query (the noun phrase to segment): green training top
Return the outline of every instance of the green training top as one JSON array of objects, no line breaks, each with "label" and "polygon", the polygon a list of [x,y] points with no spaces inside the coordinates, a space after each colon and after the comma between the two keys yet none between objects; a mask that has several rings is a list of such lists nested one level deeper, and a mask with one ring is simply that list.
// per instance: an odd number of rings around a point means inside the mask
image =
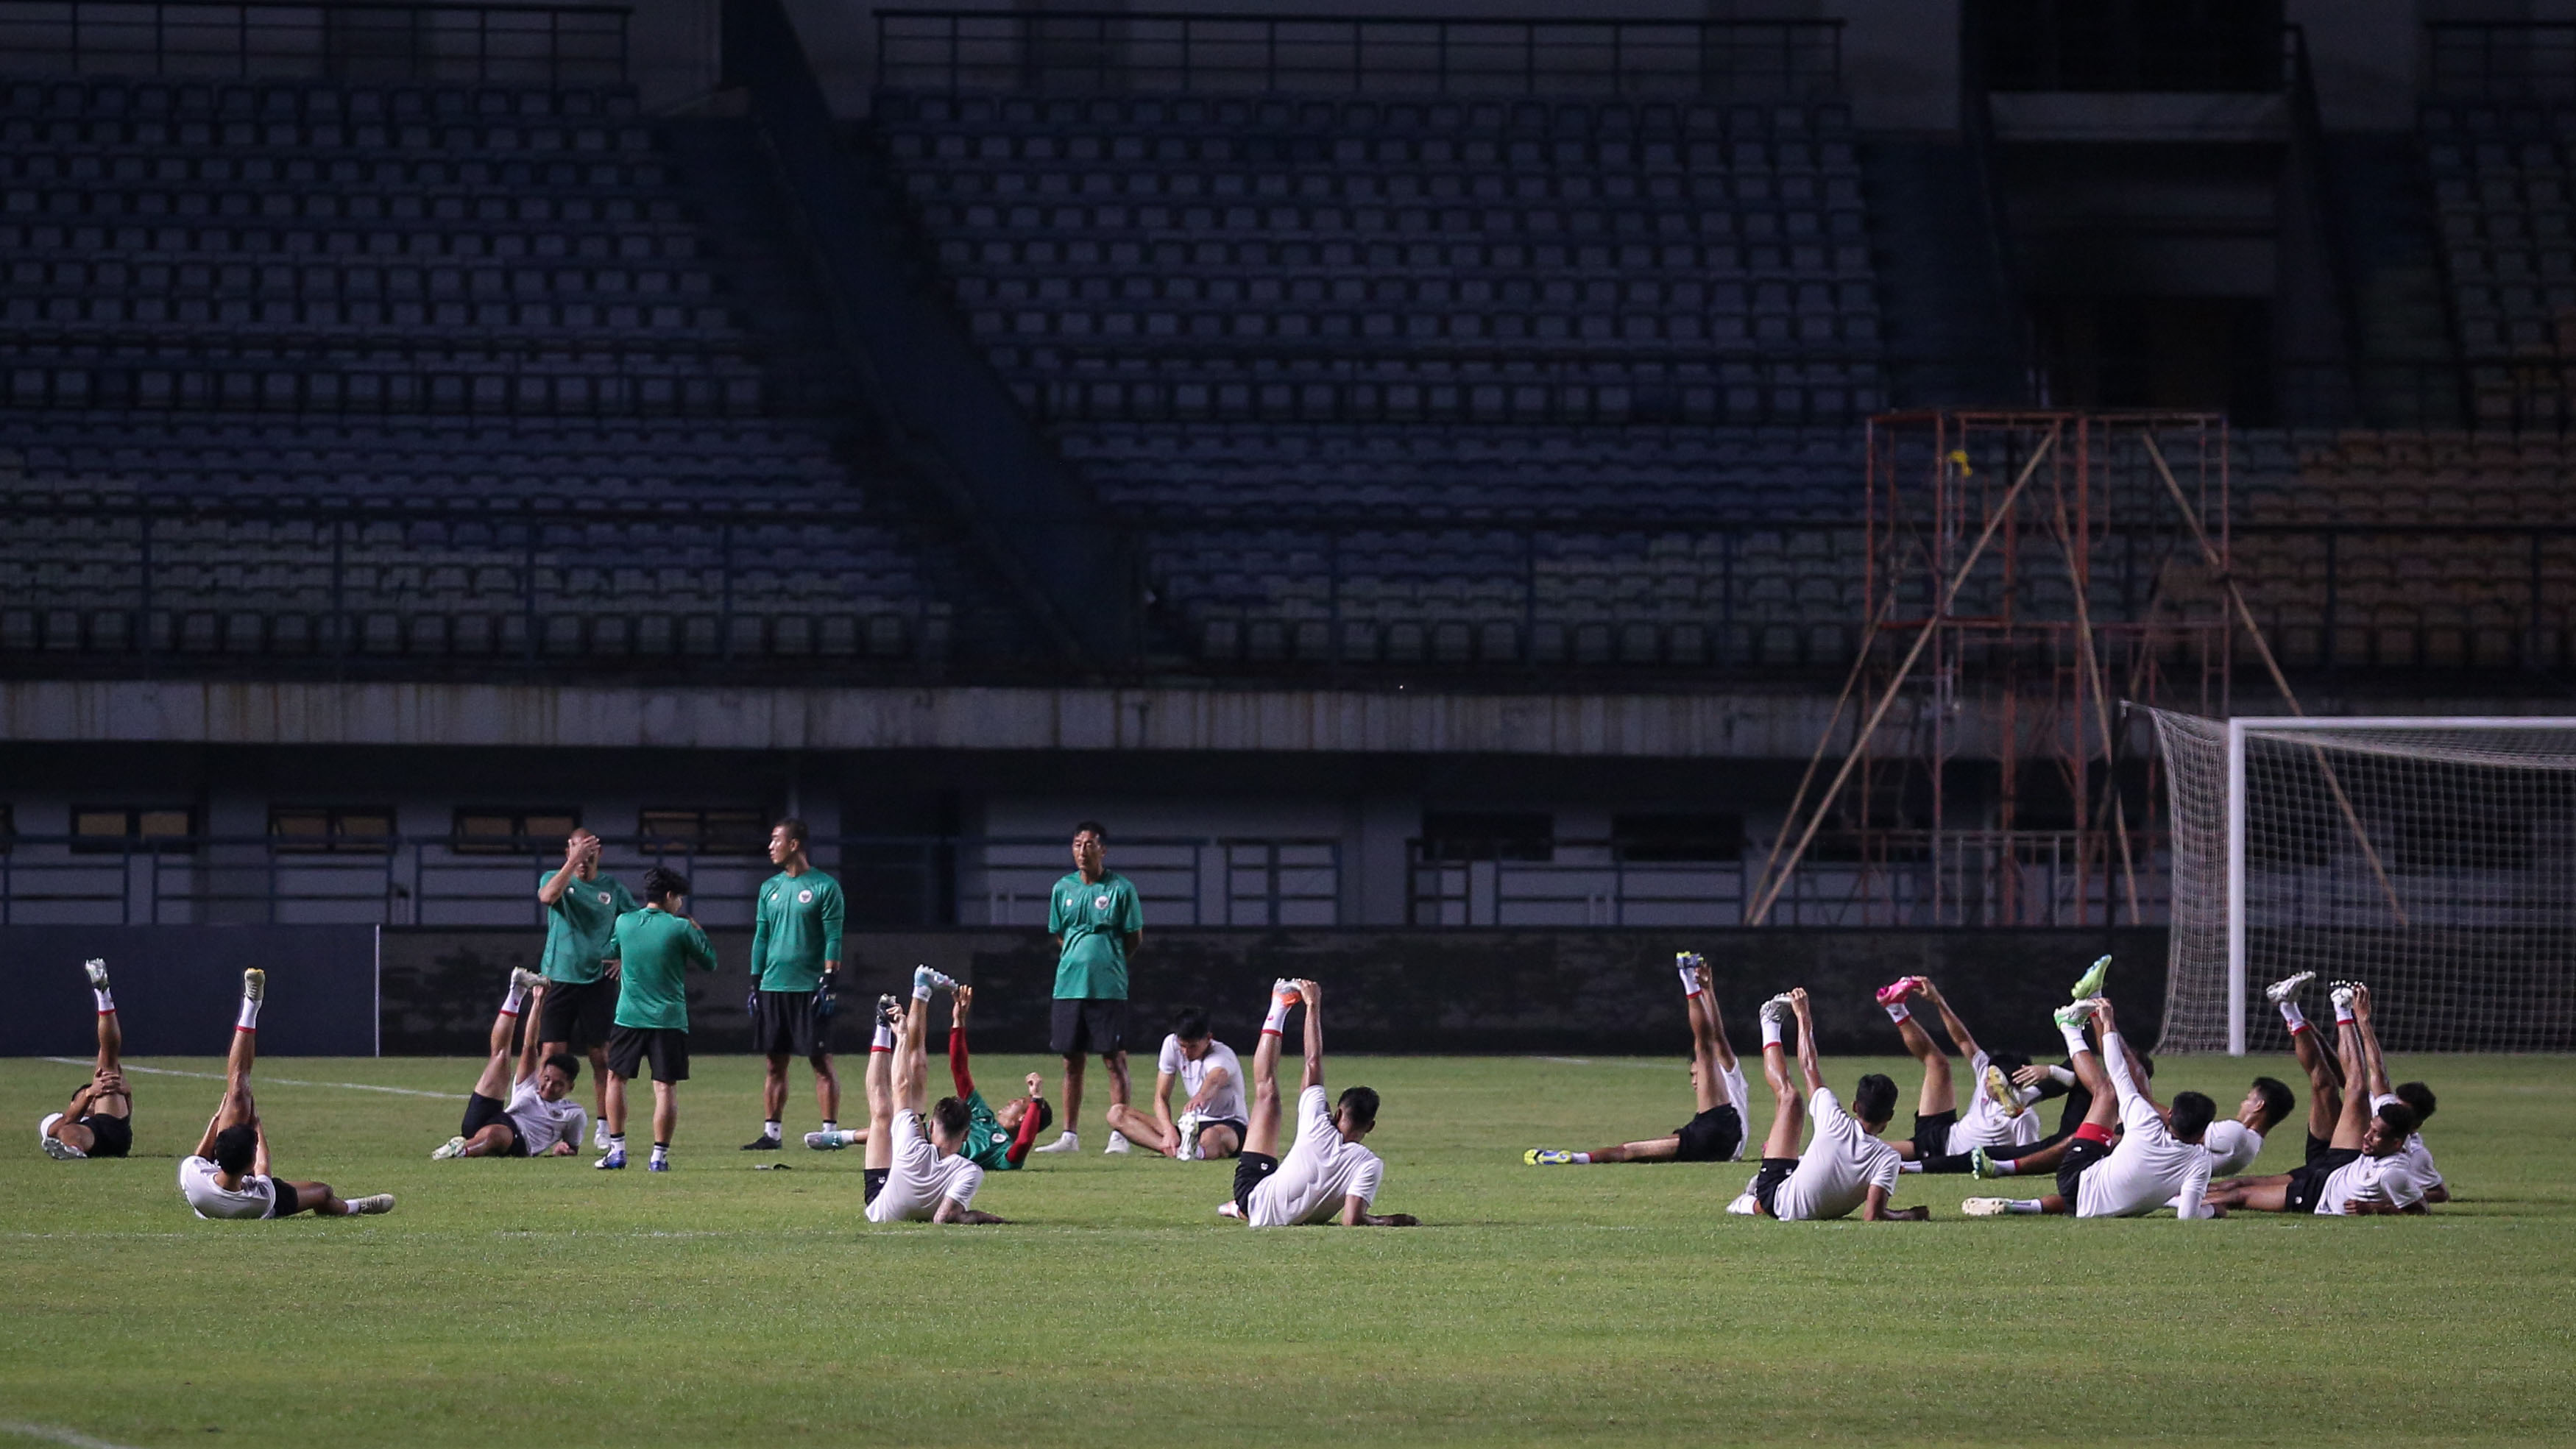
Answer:
[{"label": "green training top", "polygon": [[817,987],[825,962],[840,960],[845,900],[835,879],[809,868],[803,875],[777,874],[759,888],[750,960],[760,990],[809,993]]},{"label": "green training top", "polygon": [[[587,881],[574,875],[561,896],[547,908],[547,931],[540,970],[549,981],[571,984],[589,984],[599,980],[617,917],[639,906],[626,887],[612,876],[602,873]],[[539,887],[552,880],[558,872],[551,869],[540,874]]]},{"label": "green training top", "polygon": [[1003,1126],[978,1090],[968,1094],[964,1102],[970,1119],[961,1151],[970,1160],[988,1171],[1016,1170],[1021,1164],[1010,1161],[1008,1153],[1014,1141],[1014,1134]]},{"label": "green training top", "polygon": [[655,905],[621,915],[615,923],[614,939],[621,962],[619,998],[614,1020],[618,1027],[689,1030],[684,971],[691,969],[709,972],[716,970],[716,957],[704,932],[692,921],[668,913]]},{"label": "green training top", "polygon": [[1100,881],[1088,884],[1077,870],[1056,882],[1051,898],[1048,931],[1063,940],[1053,995],[1058,999],[1125,1000],[1129,994],[1125,936],[1142,928],[1141,906],[1132,883],[1114,872],[1106,872]]}]

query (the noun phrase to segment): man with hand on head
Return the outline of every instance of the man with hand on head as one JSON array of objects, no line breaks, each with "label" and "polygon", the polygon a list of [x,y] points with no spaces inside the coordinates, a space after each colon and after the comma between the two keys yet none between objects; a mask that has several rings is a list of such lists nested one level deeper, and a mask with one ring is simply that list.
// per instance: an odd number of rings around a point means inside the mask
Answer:
[{"label": "man with hand on head", "polygon": [[[1105,827],[1089,819],[1076,824],[1071,847],[1076,869],[1056,883],[1051,894],[1048,927],[1060,950],[1054,993],[1052,1048],[1065,1062],[1065,1129],[1057,1141],[1034,1150],[1046,1153],[1079,1151],[1078,1127],[1086,1053],[1097,1053],[1111,1076],[1113,1103],[1126,1105],[1130,1092],[1125,1043],[1130,961],[1142,940],[1141,905],[1133,883],[1105,867]],[[1128,1140],[1113,1128],[1104,1151],[1121,1154],[1131,1149]]]},{"label": "man with hand on head", "polygon": [[768,845],[768,856],[781,871],[758,889],[751,954],[753,989],[748,1003],[754,1052],[766,1057],[762,1135],[744,1145],[744,1150],[775,1150],[781,1148],[790,1059],[801,1056],[810,1063],[823,1136],[836,1134],[840,1089],[832,1054],[831,1016],[834,1010],[845,910],[839,883],[810,865],[806,824],[792,817],[775,823]]},{"label": "man with hand on head", "polygon": [[638,905],[623,883],[599,869],[600,837],[577,827],[567,839],[563,865],[540,878],[537,896],[546,913],[546,936],[539,971],[551,985],[537,1023],[543,1054],[586,1053],[595,1071],[594,1090],[604,1147],[608,1080],[606,1044],[618,1002],[617,964],[607,959],[616,919]]}]

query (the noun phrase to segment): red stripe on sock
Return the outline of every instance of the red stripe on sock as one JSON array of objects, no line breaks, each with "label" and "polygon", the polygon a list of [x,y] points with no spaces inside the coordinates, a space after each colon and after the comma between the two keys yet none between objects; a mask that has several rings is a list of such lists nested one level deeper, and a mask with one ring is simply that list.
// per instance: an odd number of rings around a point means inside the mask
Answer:
[{"label": "red stripe on sock", "polygon": [[2295,1025],[2289,1026],[2289,1032],[2293,1035],[2303,1031],[2312,1030],[2312,1023],[2303,1019]]},{"label": "red stripe on sock", "polygon": [[1279,1027],[1274,1027],[1265,1025],[1261,1030],[1260,1034],[1269,1035],[1280,1035],[1284,1036],[1284,1029]]},{"label": "red stripe on sock", "polygon": [[2078,1126],[2075,1135],[2077,1139],[2094,1141],[2107,1146],[2112,1144],[2113,1139],[2109,1127],[2088,1121]]}]

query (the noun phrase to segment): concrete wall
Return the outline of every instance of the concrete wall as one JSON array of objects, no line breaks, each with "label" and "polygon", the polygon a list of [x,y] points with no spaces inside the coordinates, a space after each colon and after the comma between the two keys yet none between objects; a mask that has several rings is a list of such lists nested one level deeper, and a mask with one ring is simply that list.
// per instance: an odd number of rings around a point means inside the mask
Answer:
[{"label": "concrete wall", "polygon": [[[55,1055],[89,1060],[96,1050],[96,1014],[81,963],[94,956],[108,961],[126,1055],[220,1056],[229,1051],[245,967],[267,970],[272,989],[259,1023],[262,1056],[369,1055],[376,1047],[376,933],[373,927],[323,926],[125,927],[0,927],[0,981],[10,994],[10,1009],[0,1013],[0,1055]],[[221,1089],[209,1083],[186,1089],[210,1110]],[[137,1088],[157,1097],[172,1089],[147,1080]]]}]

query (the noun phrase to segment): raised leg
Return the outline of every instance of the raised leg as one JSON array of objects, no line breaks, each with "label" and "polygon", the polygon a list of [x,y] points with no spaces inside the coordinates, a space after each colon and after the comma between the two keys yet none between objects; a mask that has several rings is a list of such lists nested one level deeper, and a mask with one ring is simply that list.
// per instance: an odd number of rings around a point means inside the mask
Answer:
[{"label": "raised leg", "polygon": [[511,1073],[515,1030],[519,1022],[519,1014],[508,1010],[497,1012],[488,1039],[487,1062],[473,1089],[477,1094],[505,1101],[509,1098],[513,1081]]},{"label": "raised leg", "polygon": [[894,1073],[897,1110],[923,1113],[927,1104],[926,1061],[927,999],[914,999],[909,1006],[897,1039]]},{"label": "raised leg", "polygon": [[884,1170],[891,1166],[892,1138],[891,1128],[895,1106],[892,1071],[895,1054],[892,1043],[880,1027],[878,1044],[871,1047],[864,1082],[871,1120],[863,1165],[869,1169]]},{"label": "raised leg", "polygon": [[1917,1115],[1929,1116],[1957,1110],[1952,1064],[1947,1055],[1935,1043],[1916,1017],[1910,1015],[1896,1024],[1907,1050],[1923,1067],[1924,1075],[1918,1099]]},{"label": "raised leg", "polygon": [[[1721,1065],[1721,1054],[1725,1047],[1712,992],[1707,987],[1703,973],[1703,989],[1686,998],[1686,1013],[1693,1036],[1693,1084],[1697,1111],[1705,1112],[1728,1103],[1728,1089]],[[1603,1159],[1596,1153],[1595,1160],[1631,1160],[1627,1159]],[[1740,1113],[1747,1104],[1736,1103]]]},{"label": "raised leg", "polygon": [[2308,1133],[2318,1141],[2330,1141],[2341,1114],[2342,1079],[2335,1057],[2324,1048],[2314,1027],[2290,1033],[2294,1054],[2311,1083]]},{"label": "raised leg", "polygon": [[226,1070],[226,1089],[216,1120],[215,1131],[258,1120],[250,1082],[256,1055],[256,1030],[237,1027],[229,1049]]},{"label": "raised leg", "polygon": [[[1286,1008],[1274,989],[1269,1015],[1257,1043],[1252,1066],[1252,1095],[1243,1152],[1277,1156],[1280,1121],[1280,1105],[1277,1076]],[[1286,998],[1293,1005],[1294,997]]]},{"label": "raised leg", "polygon": [[1800,1156],[1805,1124],[1805,1101],[1791,1075],[1787,1050],[1780,1041],[1766,1040],[1763,1049],[1765,1080],[1775,1098],[1775,1114],[1762,1150],[1764,1158],[1794,1158]]}]

